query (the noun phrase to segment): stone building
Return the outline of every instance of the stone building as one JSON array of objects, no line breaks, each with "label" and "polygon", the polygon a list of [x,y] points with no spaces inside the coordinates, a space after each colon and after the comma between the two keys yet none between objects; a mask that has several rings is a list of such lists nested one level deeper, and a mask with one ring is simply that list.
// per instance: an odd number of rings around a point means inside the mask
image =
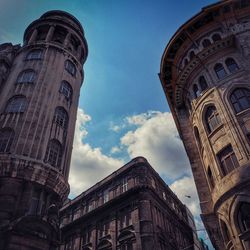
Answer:
[{"label": "stone building", "polygon": [[0,249],[7,250],[34,249],[38,250],[55,249],[59,242],[59,230],[58,211],[67,197],[69,192],[68,178],[79,93],[84,74],[82,67],[87,57],[88,50],[82,26],[72,15],[61,11],[49,11],[30,24],[24,33],[23,46],[7,43],[0,45]]},{"label": "stone building", "polygon": [[187,208],[179,200],[150,165],[144,157],[137,157],[75,198],[64,205],[60,212],[62,243],[60,250],[91,250],[89,249],[108,250],[116,249],[123,250],[163,250],[200,249],[194,225],[193,217]]},{"label": "stone building", "polygon": [[250,70],[250,2],[245,0],[226,0],[206,7],[179,28],[169,42],[163,54],[160,69],[160,79],[175,121],[190,161],[200,200],[200,204],[202,212],[201,216],[215,249],[250,249]]}]

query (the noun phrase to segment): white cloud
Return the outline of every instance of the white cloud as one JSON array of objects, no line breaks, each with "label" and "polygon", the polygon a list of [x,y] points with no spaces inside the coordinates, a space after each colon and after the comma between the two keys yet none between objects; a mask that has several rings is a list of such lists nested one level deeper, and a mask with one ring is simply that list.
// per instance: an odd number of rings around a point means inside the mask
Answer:
[{"label": "white cloud", "polygon": [[115,146],[113,147],[112,147],[110,152],[113,154],[118,153],[122,150],[118,147],[116,146]]},{"label": "white cloud", "polygon": [[182,179],[177,180],[173,183],[170,186],[171,189],[184,204],[189,208],[193,215],[198,217],[200,215],[200,211],[198,195],[196,189],[193,178],[185,176],[186,177],[180,178]]},{"label": "white cloud", "polygon": [[179,137],[171,114],[152,111],[147,113],[143,113],[135,116],[127,117],[127,121],[131,124],[136,124],[137,128],[132,131],[128,131],[121,139],[121,145],[127,147],[128,154],[132,158],[139,156],[144,156],[156,170],[160,174],[174,179],[179,178],[185,174],[190,173],[190,169],[189,164],[182,142]]},{"label": "white cloud", "polygon": [[150,112],[139,114],[140,115],[135,115],[128,117],[127,116],[125,120],[129,123],[127,124],[136,125],[143,125],[147,120],[151,118],[155,115],[157,115],[161,113],[157,111],[148,111]]},{"label": "white cloud", "polygon": [[91,116],[86,115],[82,109],[78,109],[77,118],[73,148],[69,181],[71,188],[71,197],[79,194],[85,190],[117,169],[125,163],[119,159],[115,159],[107,156],[102,153],[100,148],[92,148],[89,144],[85,144],[83,140],[87,133],[86,129],[84,127],[85,124],[91,120]]},{"label": "white cloud", "polygon": [[111,131],[118,132],[122,129],[121,126],[115,125],[112,123],[110,123],[110,128],[109,128]]}]

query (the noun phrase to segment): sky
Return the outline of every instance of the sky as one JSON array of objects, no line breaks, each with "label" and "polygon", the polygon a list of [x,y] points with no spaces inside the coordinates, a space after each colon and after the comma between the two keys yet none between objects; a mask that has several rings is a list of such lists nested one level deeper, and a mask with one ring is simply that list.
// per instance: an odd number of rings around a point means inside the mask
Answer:
[{"label": "sky", "polygon": [[[22,44],[24,30],[33,20],[37,19],[46,11],[58,9],[66,11],[73,15],[82,23],[89,50],[88,58],[84,66],[85,77],[80,96],[69,180],[71,188],[70,198],[74,197],[106,176],[111,173],[136,156],[144,156],[181,200],[187,205],[194,215],[198,229],[204,228],[199,217],[200,212],[199,203],[188,159],[172,118],[158,75],[160,68],[161,57],[168,42],[173,34],[181,25],[204,7],[215,2],[213,0],[56,0],[0,0],[0,43],[9,42],[16,44]],[[206,233],[202,231],[200,236],[206,239]]]}]

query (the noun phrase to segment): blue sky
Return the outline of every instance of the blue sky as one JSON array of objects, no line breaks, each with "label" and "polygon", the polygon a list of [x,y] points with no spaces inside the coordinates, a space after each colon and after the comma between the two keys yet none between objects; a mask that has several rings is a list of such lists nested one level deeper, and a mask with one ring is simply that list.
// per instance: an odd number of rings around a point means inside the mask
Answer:
[{"label": "blue sky", "polygon": [[[215,2],[210,0],[89,0],[0,0],[0,42],[22,43],[23,32],[29,23],[38,18],[46,11],[54,9],[64,10],[71,13],[82,23],[89,48],[89,56],[84,67],[85,77],[81,92],[70,175],[71,197],[73,197],[134,157],[140,155],[145,156],[151,164],[155,168],[183,202],[184,201],[197,218],[198,228],[204,227],[200,224],[199,213],[199,205],[188,161],[171,116],[158,76],[160,65],[160,60],[167,43],[178,27],[198,12],[205,6]],[[192,199],[187,199],[184,195],[191,195]]]}]

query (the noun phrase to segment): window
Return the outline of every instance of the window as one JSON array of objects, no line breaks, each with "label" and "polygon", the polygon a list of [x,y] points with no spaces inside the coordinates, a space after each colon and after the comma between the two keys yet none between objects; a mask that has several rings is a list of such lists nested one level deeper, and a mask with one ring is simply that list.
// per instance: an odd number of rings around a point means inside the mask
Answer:
[{"label": "window", "polygon": [[201,89],[201,91],[205,91],[208,87],[206,80],[204,76],[200,76],[199,81],[199,85]]},{"label": "window", "polygon": [[120,228],[123,229],[123,228],[127,227],[132,224],[131,213],[129,212],[122,214],[120,218]]},{"label": "window", "polygon": [[36,214],[42,215],[45,213],[46,209],[46,205],[48,205],[49,200],[48,195],[45,191],[35,188],[33,188],[31,196],[30,204],[28,214],[31,215],[38,215]]},{"label": "window", "polygon": [[194,51],[191,51],[189,55],[190,60],[192,60],[195,56],[195,55]]},{"label": "window", "polygon": [[214,188],[214,180],[213,175],[211,171],[210,166],[208,166],[207,174],[209,182],[211,186],[211,188]]},{"label": "window", "polygon": [[122,193],[127,191],[128,189],[128,181],[127,177],[126,177],[122,179],[122,183],[121,190]]},{"label": "window", "polygon": [[220,63],[219,63],[215,65],[214,70],[218,78],[218,79],[222,79],[227,75],[225,70],[222,64]]},{"label": "window", "polygon": [[32,193],[32,195],[30,203],[29,212],[28,211],[29,215],[34,215],[38,214],[39,202],[40,197],[40,193],[39,190],[35,190],[35,188]]},{"label": "window", "polygon": [[99,236],[100,238],[105,236],[109,234],[109,222],[102,222],[100,226]]},{"label": "window", "polygon": [[95,205],[95,201],[93,200],[91,201],[89,201],[87,208],[87,212],[89,212],[93,210],[95,206],[93,205]]},{"label": "window", "polygon": [[11,145],[14,139],[14,131],[10,128],[2,128],[0,131],[0,152],[2,153],[9,152],[10,150]]},{"label": "window", "polygon": [[67,99],[71,100],[73,91],[71,86],[70,85],[67,81],[62,81],[60,89],[60,91]]},{"label": "window", "polygon": [[250,208],[250,203],[244,202],[242,202],[239,207],[238,217],[238,221],[242,232],[250,230],[250,212],[249,214]]},{"label": "window", "polygon": [[62,147],[59,141],[53,139],[49,141],[46,153],[45,160],[45,161],[49,163],[54,167],[60,168],[62,156]]},{"label": "window", "polygon": [[231,172],[232,171],[236,168],[239,167],[239,164],[236,157],[231,145],[229,145],[226,147],[217,154],[218,159],[220,163],[221,170],[223,175],[224,176]]},{"label": "window", "polygon": [[230,100],[236,113],[240,112],[246,109],[250,108],[250,90],[246,88],[236,88],[232,93],[230,97]]},{"label": "window", "polygon": [[70,61],[68,60],[66,60],[65,64],[65,68],[68,72],[69,73],[73,76],[74,76],[76,72],[76,68],[74,64]]},{"label": "window", "polygon": [[26,97],[22,96],[14,96],[16,97],[12,97],[8,102],[5,110],[6,113],[20,113],[25,111],[27,104],[27,102]]},{"label": "window", "polygon": [[221,121],[218,113],[215,107],[216,106],[209,106],[206,111],[205,116],[206,125],[208,132],[209,133],[210,133],[216,129],[221,123]]},{"label": "window", "polygon": [[55,111],[54,120],[54,122],[60,126],[65,129],[67,129],[68,123],[68,115],[66,111],[63,107],[57,107]]},{"label": "window", "polygon": [[44,52],[40,49],[35,49],[37,50],[33,50],[28,53],[26,59],[29,60],[38,60],[42,58],[42,52]]},{"label": "window", "polygon": [[18,83],[33,83],[35,79],[35,72],[32,70],[26,70],[22,72],[21,72],[18,77],[17,82]]},{"label": "window", "polygon": [[193,93],[195,98],[197,98],[200,94],[200,92],[198,87],[195,83],[193,86]]},{"label": "window", "polygon": [[205,39],[204,41],[203,39],[202,46],[205,48],[211,45],[211,43],[209,39]]},{"label": "window", "polygon": [[215,42],[221,40],[221,36],[220,35],[216,33],[216,35],[215,33],[212,37],[212,40]]},{"label": "window", "polygon": [[230,73],[233,73],[239,69],[239,68],[234,59],[230,58],[227,58],[225,62],[226,65]]},{"label": "window", "polygon": [[105,203],[109,201],[109,190],[105,190],[103,193],[103,203]]}]

